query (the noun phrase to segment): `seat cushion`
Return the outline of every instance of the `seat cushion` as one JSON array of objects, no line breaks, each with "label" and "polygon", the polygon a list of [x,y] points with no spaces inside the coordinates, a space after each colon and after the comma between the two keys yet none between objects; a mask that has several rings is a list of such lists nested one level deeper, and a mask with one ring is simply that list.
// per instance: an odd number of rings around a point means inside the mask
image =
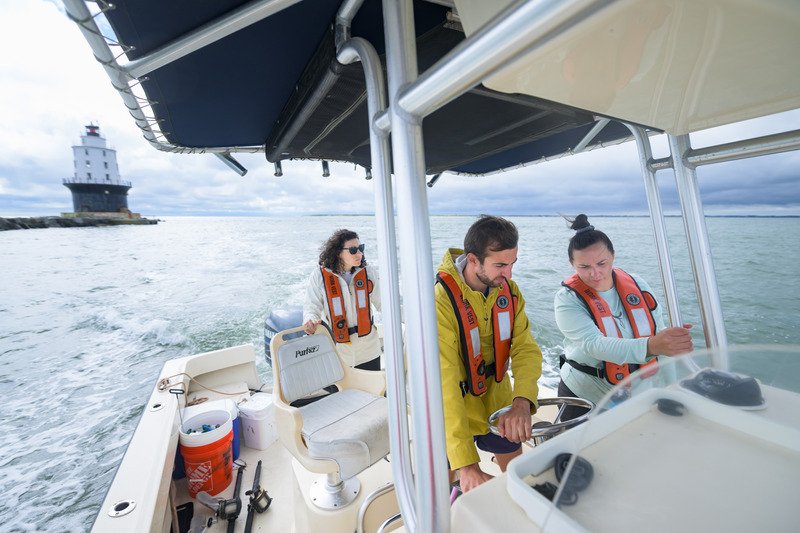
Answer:
[{"label": "seat cushion", "polygon": [[337,462],[341,479],[347,479],[357,474],[388,454],[389,450],[388,419],[388,408],[386,398],[355,389],[347,389],[300,408],[303,420],[302,435],[306,442],[310,457],[317,459],[330,459]]},{"label": "seat cushion", "polygon": [[344,374],[341,363],[329,335],[310,335],[289,340],[278,348],[277,358],[280,375],[280,387],[285,401],[289,403],[313,393],[342,379]]}]

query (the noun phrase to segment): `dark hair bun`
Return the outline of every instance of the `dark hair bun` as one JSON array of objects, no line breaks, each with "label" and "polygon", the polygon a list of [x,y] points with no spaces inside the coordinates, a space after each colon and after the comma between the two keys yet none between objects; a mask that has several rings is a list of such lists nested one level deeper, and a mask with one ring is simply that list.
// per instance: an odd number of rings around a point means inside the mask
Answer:
[{"label": "dark hair bun", "polygon": [[583,214],[578,214],[572,222],[570,228],[576,231],[586,227],[590,226],[587,215]]}]

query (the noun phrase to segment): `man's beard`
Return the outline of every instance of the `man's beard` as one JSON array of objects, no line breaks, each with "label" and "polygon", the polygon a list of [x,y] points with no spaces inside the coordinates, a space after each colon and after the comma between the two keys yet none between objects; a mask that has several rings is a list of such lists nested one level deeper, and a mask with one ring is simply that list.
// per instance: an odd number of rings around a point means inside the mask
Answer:
[{"label": "man's beard", "polygon": [[490,278],[486,277],[483,270],[475,273],[480,282],[492,288],[499,287],[502,282],[502,277],[497,277],[497,281],[489,279]]}]

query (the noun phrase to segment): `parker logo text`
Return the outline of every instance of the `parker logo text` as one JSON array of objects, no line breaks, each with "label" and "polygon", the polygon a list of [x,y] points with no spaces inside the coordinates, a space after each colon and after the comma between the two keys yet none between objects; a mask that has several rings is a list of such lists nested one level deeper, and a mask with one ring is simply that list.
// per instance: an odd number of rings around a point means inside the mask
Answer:
[{"label": "parker logo text", "polygon": [[314,352],[318,351],[319,347],[320,346],[316,345],[314,346],[310,346],[304,349],[300,350],[296,350],[295,355],[296,358],[307,355]]}]

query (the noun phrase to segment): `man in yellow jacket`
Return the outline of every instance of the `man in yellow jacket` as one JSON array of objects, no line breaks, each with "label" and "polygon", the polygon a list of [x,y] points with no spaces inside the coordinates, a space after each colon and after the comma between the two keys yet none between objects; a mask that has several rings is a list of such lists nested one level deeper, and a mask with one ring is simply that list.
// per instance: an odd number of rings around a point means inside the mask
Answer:
[{"label": "man in yellow jacket", "polygon": [[[538,379],[541,375],[542,357],[541,350],[532,336],[523,298],[518,286],[511,280],[512,268],[517,259],[518,233],[513,223],[502,218],[483,215],[469,228],[464,240],[464,250],[448,249],[439,267],[435,291],[444,409],[446,444],[448,460],[451,469],[458,472],[462,491],[466,492],[492,478],[480,469],[477,448],[493,453],[502,472],[511,459],[521,453],[521,443],[531,436],[531,414],[537,409]],[[486,420],[495,410],[511,404],[512,409],[498,421],[498,428],[502,437],[489,433]],[[514,385],[505,369],[508,365],[513,373]]]}]

